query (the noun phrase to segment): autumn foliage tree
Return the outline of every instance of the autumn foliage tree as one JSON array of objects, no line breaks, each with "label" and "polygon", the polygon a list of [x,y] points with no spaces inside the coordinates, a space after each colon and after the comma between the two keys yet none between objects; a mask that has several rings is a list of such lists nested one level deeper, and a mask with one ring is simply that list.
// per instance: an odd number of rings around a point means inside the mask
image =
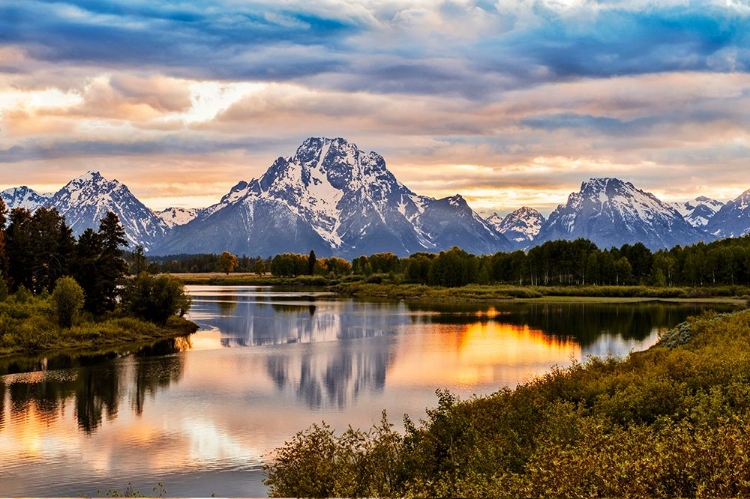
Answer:
[{"label": "autumn foliage tree", "polygon": [[218,262],[219,268],[228,276],[236,267],[238,263],[238,260],[236,256],[228,251],[224,251],[219,257]]}]

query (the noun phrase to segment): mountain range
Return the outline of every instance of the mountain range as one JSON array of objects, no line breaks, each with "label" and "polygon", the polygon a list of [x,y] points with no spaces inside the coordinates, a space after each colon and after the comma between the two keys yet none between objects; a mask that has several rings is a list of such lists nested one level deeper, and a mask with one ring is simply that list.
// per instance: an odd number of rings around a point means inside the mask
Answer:
[{"label": "mountain range", "polygon": [[504,217],[494,214],[485,219],[474,211],[460,194],[440,199],[419,195],[397,180],[379,154],[362,150],[344,139],[308,138],[290,158],[279,157],[260,178],[238,182],[219,202],[205,209],[170,208],[157,212],[150,210],[117,180],[108,181],[99,172],[89,172],[71,181],[54,194],[40,194],[25,186],[0,191],[0,196],[9,208],[22,207],[32,211],[41,206],[57,208],[78,236],[88,227],[96,228],[107,210],[118,214],[131,247],[142,245],[150,254],[211,253],[227,252],[267,256],[287,252],[314,252],[321,256],[337,255],[348,258],[381,252],[392,252],[401,256],[423,251],[436,252],[458,246],[471,253],[482,254],[528,248],[551,240],[585,238],[604,248],[639,242],[654,250],[750,233],[750,190],[726,204],[702,196],[683,203],[668,203],[617,178],[593,178],[582,183],[579,191],[571,193],[566,204],[558,206],[547,218],[533,208],[523,207]]}]

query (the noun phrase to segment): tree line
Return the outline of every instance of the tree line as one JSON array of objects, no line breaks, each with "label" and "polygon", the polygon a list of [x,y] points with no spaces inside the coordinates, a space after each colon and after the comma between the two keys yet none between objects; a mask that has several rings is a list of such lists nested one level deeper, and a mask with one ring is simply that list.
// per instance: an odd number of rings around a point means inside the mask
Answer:
[{"label": "tree line", "polygon": [[[521,286],[625,286],[646,285],[663,287],[680,286],[705,286],[750,285],[750,236],[708,242],[653,252],[642,243],[602,249],[585,239],[550,241],[526,251],[501,252],[491,255],[473,255],[457,247],[438,253],[419,252],[403,258],[391,253],[379,253],[355,258],[350,262],[339,257],[317,258],[313,252],[306,254],[285,253],[268,258],[241,256],[231,270],[242,272],[270,273],[274,276],[285,277],[316,275],[336,278],[353,275],[377,282],[387,276],[400,282],[452,287],[474,284],[505,284]],[[158,272],[192,272],[227,271],[226,266],[221,266],[221,255],[185,255],[157,258],[152,264]]]}]

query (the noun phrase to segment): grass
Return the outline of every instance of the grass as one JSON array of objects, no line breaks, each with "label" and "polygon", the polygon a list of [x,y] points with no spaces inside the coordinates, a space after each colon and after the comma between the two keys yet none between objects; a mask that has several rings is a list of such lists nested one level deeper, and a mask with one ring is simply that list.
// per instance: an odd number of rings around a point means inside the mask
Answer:
[{"label": "grass", "polygon": [[640,301],[654,299],[705,300],[740,301],[750,294],[750,289],[742,287],[692,288],[632,286],[576,286],[562,287],[494,285],[483,285],[473,284],[461,287],[447,288],[415,284],[375,283],[359,282],[338,283],[330,288],[341,295],[362,298],[371,298],[432,301],[437,300],[454,301],[458,300],[481,301],[509,300],[513,299],[530,300],[571,299],[577,301],[585,300]]},{"label": "grass", "polygon": [[130,317],[124,317],[112,314],[100,320],[90,318],[78,320],[71,329],[58,327],[54,310],[48,298],[35,297],[26,301],[18,301],[12,298],[0,303],[0,356],[21,355],[37,355],[47,352],[57,353],[81,350],[92,351],[110,348],[151,343],[159,340],[189,335],[197,330],[197,325],[183,318],[173,316],[162,326]]}]

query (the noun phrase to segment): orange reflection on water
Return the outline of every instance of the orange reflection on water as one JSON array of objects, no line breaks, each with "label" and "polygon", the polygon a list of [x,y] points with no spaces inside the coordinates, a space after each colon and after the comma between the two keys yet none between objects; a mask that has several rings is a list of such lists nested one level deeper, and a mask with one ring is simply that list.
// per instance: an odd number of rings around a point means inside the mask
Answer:
[{"label": "orange reflection on water", "polygon": [[434,325],[428,334],[416,334],[404,339],[393,365],[388,374],[389,381],[404,385],[443,386],[456,383],[465,386],[471,386],[496,383],[499,387],[506,384],[512,386],[545,372],[553,365],[566,365],[573,359],[581,359],[581,347],[572,340],[561,340],[544,335],[542,331],[519,326],[490,321],[468,325]]}]

